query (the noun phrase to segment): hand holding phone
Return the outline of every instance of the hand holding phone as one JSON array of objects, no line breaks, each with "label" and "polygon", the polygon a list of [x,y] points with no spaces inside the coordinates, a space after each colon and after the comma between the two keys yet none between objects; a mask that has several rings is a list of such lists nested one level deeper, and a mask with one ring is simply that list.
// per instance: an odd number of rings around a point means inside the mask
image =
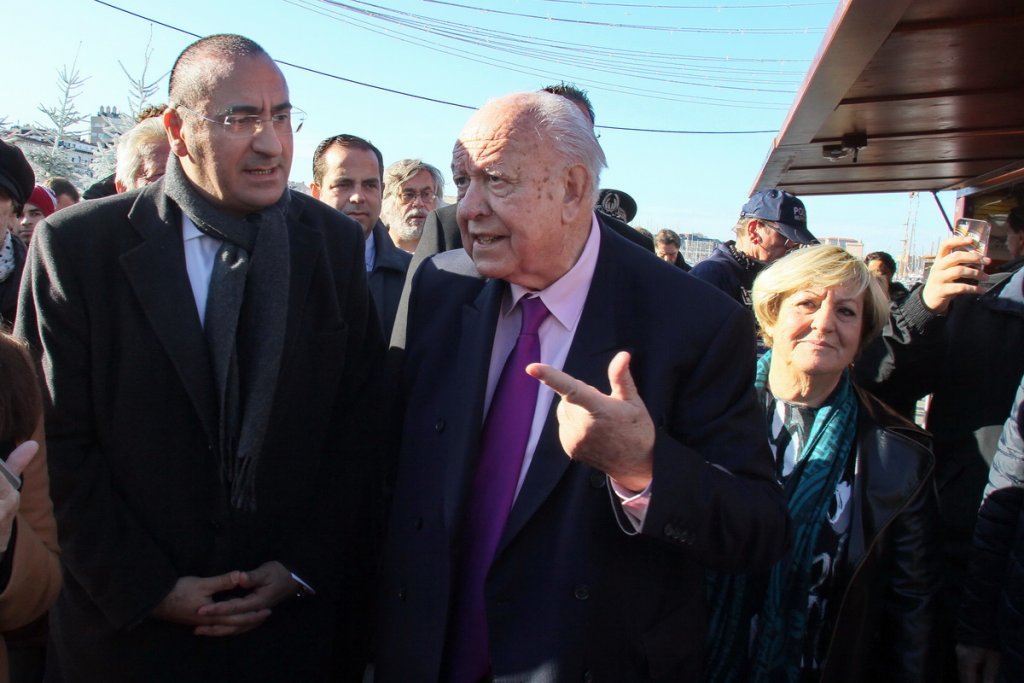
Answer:
[{"label": "hand holding phone", "polygon": [[16,491],[20,491],[22,486],[21,474],[39,449],[39,445],[36,441],[28,440],[18,446],[5,458],[0,461],[0,474]]},{"label": "hand holding phone", "polygon": [[39,449],[39,443],[29,440],[19,445],[7,456],[6,461],[0,460],[0,474],[5,483],[0,483],[0,552],[7,552],[14,521],[19,510],[20,502],[21,474],[35,455]]}]

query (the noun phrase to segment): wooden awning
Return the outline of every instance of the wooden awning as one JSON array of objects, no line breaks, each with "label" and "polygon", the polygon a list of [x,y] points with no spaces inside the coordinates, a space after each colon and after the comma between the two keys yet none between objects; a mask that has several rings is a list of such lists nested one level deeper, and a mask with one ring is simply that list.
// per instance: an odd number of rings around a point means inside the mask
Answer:
[{"label": "wooden awning", "polygon": [[796,99],[752,190],[780,187],[798,195],[951,190],[992,186],[1024,178],[1024,0],[843,0]]}]

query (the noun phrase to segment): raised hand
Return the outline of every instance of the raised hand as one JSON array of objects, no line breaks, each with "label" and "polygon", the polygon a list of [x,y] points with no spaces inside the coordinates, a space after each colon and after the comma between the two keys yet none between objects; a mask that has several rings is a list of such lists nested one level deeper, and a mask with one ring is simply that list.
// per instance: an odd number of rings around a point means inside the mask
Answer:
[{"label": "raised hand", "polygon": [[922,300],[928,308],[938,313],[945,313],[950,303],[955,297],[965,294],[980,294],[984,291],[980,286],[957,281],[964,279],[971,279],[977,281],[987,280],[988,276],[981,269],[992,260],[973,251],[956,251],[971,246],[975,243],[968,237],[953,236],[942,242],[934,263],[931,268],[922,293]]},{"label": "raised hand", "polygon": [[557,408],[560,441],[567,454],[573,459],[603,471],[624,488],[638,492],[644,490],[652,479],[655,430],[653,422],[637,391],[629,369],[630,353],[620,351],[609,364],[608,373],[611,393],[607,394],[549,365],[537,363],[527,366],[526,372],[557,392],[561,399]]}]

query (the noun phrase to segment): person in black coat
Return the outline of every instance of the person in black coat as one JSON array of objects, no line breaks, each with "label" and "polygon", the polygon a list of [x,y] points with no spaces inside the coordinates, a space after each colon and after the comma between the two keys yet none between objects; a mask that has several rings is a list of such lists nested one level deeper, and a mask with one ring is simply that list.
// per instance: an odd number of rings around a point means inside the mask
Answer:
[{"label": "person in black coat", "polygon": [[893,406],[907,406],[930,393],[932,397],[925,427],[933,436],[947,590],[938,619],[942,630],[945,676],[955,678],[954,629],[974,526],[994,453],[1024,370],[1024,272],[1020,270],[987,291],[965,280],[988,279],[982,268],[988,261],[973,251],[959,251],[971,244],[970,239],[953,236],[942,243],[925,285],[914,290],[901,306],[896,307],[882,336],[882,351],[859,359],[854,367],[857,383]]},{"label": "person in black coat", "polygon": [[1021,382],[1011,413],[1004,426],[993,461],[975,529],[957,632],[960,683],[987,683],[994,680],[1004,683],[1024,680],[1024,545],[1024,412],[1024,381]]},{"label": "person in black coat", "polygon": [[366,662],[368,603],[376,562],[380,438],[378,377],[385,349],[367,289],[360,228],[355,222],[312,198],[287,190],[293,143],[288,88],[281,72],[262,48],[242,36],[217,35],[193,43],[178,59],[170,77],[172,106],[163,115],[173,151],[164,178],[139,190],[70,207],[41,222],[29,254],[15,332],[41,357],[49,396],[46,423],[52,496],[58,527],[65,586],[52,612],[47,681],[193,683],[360,680]]},{"label": "person in black coat", "polygon": [[362,138],[347,133],[324,139],[313,152],[313,180],[310,186],[312,196],[333,207],[362,225],[365,240],[364,251],[368,283],[375,305],[385,339],[390,339],[411,255],[395,245],[380,218],[382,208],[384,175],[382,154],[373,144]]},{"label": "person in black coat", "polygon": [[663,260],[676,266],[685,272],[689,272],[692,268],[685,260],[683,253],[681,251],[681,241],[679,235],[673,231],[668,229],[661,229],[654,238],[656,255]]},{"label": "person in black coat", "polygon": [[9,330],[15,319],[20,282],[24,267],[27,248],[24,242],[15,234],[24,206],[35,186],[35,174],[20,148],[0,142],[0,326]]}]

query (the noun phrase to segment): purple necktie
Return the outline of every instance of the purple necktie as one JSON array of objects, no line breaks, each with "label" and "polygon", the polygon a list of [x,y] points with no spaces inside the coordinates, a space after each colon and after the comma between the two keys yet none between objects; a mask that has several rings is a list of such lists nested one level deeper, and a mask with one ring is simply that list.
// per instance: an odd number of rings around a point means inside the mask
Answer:
[{"label": "purple necktie", "polygon": [[478,683],[491,670],[484,599],[484,583],[513,502],[536,407],[539,382],[525,373],[527,364],[540,361],[539,327],[549,313],[541,298],[524,298],[518,303],[522,311],[521,331],[500,375],[482,431],[480,454],[468,499],[461,540],[461,560],[457,577],[452,627],[449,633],[448,680],[452,683]]}]

